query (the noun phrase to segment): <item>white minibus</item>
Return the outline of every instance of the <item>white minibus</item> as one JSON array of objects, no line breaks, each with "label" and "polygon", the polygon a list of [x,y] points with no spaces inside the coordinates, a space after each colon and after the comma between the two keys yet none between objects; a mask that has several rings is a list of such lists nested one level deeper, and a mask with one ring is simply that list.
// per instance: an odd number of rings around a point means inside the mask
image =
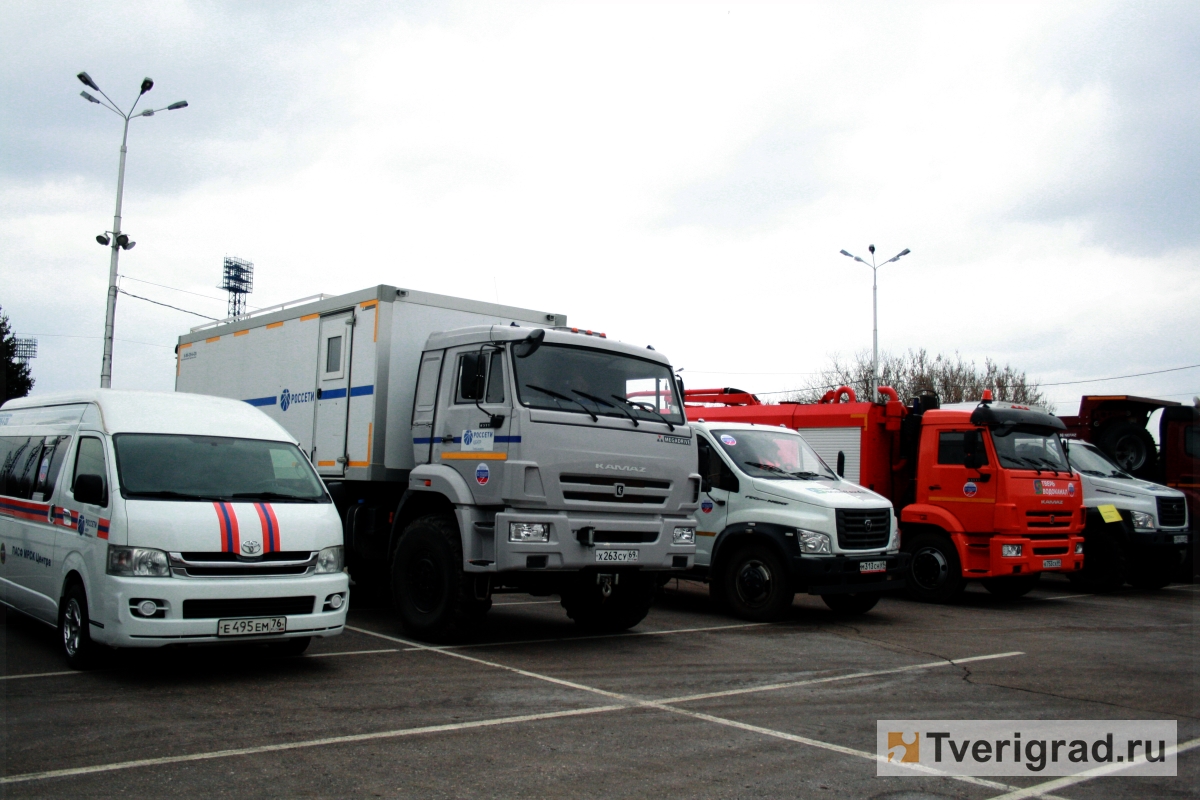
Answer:
[{"label": "white minibus", "polygon": [[350,580],[343,570],[342,525],[328,492],[293,437],[263,413],[240,401],[191,394],[97,390],[10,400],[0,408],[0,603],[58,628],[63,653],[72,668],[85,667],[99,644],[117,648],[232,641],[265,643],[282,655],[299,655],[314,636],[335,636],[345,629]]}]

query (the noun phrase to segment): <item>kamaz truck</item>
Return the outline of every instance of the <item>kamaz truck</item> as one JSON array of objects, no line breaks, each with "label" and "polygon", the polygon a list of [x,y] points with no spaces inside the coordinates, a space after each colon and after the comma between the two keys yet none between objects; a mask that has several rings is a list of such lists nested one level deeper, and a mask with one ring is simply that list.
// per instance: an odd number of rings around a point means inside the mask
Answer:
[{"label": "kamaz truck", "polygon": [[689,409],[689,415],[709,421],[753,422],[795,429],[839,475],[891,500],[899,514],[902,551],[911,557],[906,589],[920,599],[944,603],[959,594],[969,580],[980,580],[991,593],[1015,598],[1031,591],[1042,572],[1072,572],[1082,569],[1084,556],[1082,495],[1078,476],[1071,471],[1059,435],[1066,427],[1057,417],[1022,406],[993,402],[988,391],[980,403],[941,407],[936,395],[924,394],[905,406],[891,387],[879,387],[883,402],[859,402],[852,388],[839,387],[814,404],[762,404],[756,396],[733,388],[688,390],[686,402],[706,407]]},{"label": "kamaz truck", "polygon": [[384,582],[406,631],[415,636],[441,641],[483,617],[495,592],[514,591],[559,596],[569,616],[582,625],[607,630],[627,629],[645,617],[660,573],[682,573],[693,566],[700,485],[694,438],[684,416],[682,395],[667,358],[653,349],[617,342],[598,332],[567,327],[563,316],[380,285],[359,292],[276,308],[194,329],[179,339],[176,390],[242,399],[280,422],[298,441],[324,479],[341,515],[351,575],[357,583]]}]

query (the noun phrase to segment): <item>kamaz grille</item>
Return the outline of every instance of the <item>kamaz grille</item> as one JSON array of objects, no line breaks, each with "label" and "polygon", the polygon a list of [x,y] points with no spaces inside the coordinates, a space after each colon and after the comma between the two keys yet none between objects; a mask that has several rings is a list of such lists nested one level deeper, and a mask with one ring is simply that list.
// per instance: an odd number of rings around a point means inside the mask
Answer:
[{"label": "kamaz grille", "polygon": [[838,544],[842,550],[855,550],[876,549],[884,547],[888,544],[891,533],[891,513],[889,509],[875,510],[836,510]]},{"label": "kamaz grille", "polygon": [[559,481],[565,500],[576,502],[633,505],[664,505],[670,496],[671,482],[665,481],[621,476],[579,475],[561,475]]},{"label": "kamaz grille", "polygon": [[315,596],[288,597],[233,599],[199,599],[185,600],[183,604],[183,618],[188,619],[203,619],[241,617],[300,615],[313,613]]},{"label": "kamaz grille", "polygon": [[1183,527],[1187,521],[1186,501],[1181,499],[1158,497],[1157,506],[1159,526],[1163,528],[1174,528]]},{"label": "kamaz grille", "polygon": [[1072,522],[1073,512],[1027,511],[1026,516],[1026,525],[1030,528],[1069,528]]}]

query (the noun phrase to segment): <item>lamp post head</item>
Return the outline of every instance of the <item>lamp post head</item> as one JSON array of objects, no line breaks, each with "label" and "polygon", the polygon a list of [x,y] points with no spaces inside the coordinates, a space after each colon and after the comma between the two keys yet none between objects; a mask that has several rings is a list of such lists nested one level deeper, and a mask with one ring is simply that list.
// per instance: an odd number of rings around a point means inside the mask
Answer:
[{"label": "lamp post head", "polygon": [[81,91],[80,95],[87,100],[92,103],[100,104],[100,101],[86,91]]},{"label": "lamp post head", "polygon": [[108,246],[111,240],[108,235],[105,233],[96,236],[97,242],[103,246]]},{"label": "lamp post head", "polygon": [[188,107],[188,102],[185,100],[181,101],[178,101],[169,105],[166,110],[175,110]]},{"label": "lamp post head", "polygon": [[152,89],[154,84],[153,80],[147,77],[142,81],[140,90],[140,94],[143,95]]},{"label": "lamp post head", "polygon": [[844,256],[854,258],[853,254],[849,253],[847,250],[843,249],[839,252]]},{"label": "lamp post head", "polygon": [[100,91],[99,88],[86,72],[81,72],[76,76],[82,83],[93,90]]},{"label": "lamp post head", "polygon": [[869,252],[873,255],[875,253],[876,249],[874,244],[870,244],[868,248]]}]

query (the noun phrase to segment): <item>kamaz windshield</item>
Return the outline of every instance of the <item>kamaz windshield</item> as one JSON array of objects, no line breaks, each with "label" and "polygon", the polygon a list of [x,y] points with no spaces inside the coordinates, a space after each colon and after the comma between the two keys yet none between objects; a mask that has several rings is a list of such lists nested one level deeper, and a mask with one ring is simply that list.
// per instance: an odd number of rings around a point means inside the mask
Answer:
[{"label": "kamaz windshield", "polygon": [[805,480],[838,480],[836,475],[798,434],[765,430],[729,429],[714,431],[714,435],[721,447],[742,472],[754,478]]},{"label": "kamaz windshield", "polygon": [[526,357],[513,359],[518,396],[521,403],[527,407],[572,412],[591,416],[622,417],[639,424],[646,421],[681,425],[685,422],[674,379],[669,367],[663,364],[611,351],[555,344],[545,344]]},{"label": "kamaz windshield", "polygon": [[1043,471],[1066,472],[1070,471],[1065,453],[1057,433],[1049,433],[1033,430],[1000,426],[992,430],[993,443],[1001,466],[1007,468]]},{"label": "kamaz windshield", "polygon": [[329,498],[309,462],[296,446],[288,442],[201,436],[127,433],[113,436],[121,494],[128,499],[159,500],[249,502],[329,502]]}]

